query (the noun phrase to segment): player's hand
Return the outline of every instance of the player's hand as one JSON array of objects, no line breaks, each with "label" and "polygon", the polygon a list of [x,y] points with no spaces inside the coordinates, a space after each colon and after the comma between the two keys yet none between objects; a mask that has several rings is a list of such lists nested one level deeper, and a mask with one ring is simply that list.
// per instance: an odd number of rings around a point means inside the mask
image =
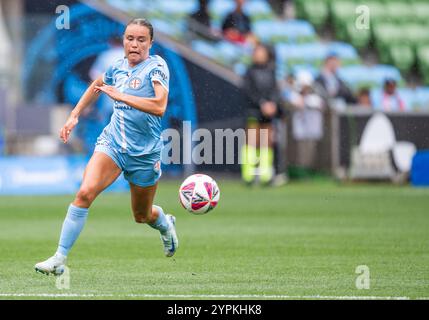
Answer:
[{"label": "player's hand", "polygon": [[77,124],[78,122],[78,117],[74,115],[70,115],[65,124],[60,130],[60,138],[62,139],[63,143],[67,143],[68,140],[72,131]]},{"label": "player's hand", "polygon": [[114,86],[103,85],[101,86],[95,86],[95,91],[98,92],[103,92],[108,95],[108,96],[114,100],[119,101],[121,101],[123,94],[114,87]]},{"label": "player's hand", "polygon": [[271,101],[268,101],[261,104],[261,111],[264,116],[268,118],[273,118],[277,111],[277,107],[275,103]]}]

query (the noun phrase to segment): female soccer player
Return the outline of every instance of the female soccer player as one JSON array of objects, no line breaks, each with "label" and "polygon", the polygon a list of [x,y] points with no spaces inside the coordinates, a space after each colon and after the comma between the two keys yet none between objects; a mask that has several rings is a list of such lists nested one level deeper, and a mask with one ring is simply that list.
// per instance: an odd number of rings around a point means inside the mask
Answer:
[{"label": "female soccer player", "polygon": [[153,27],[146,19],[133,19],[127,25],[123,39],[125,58],[118,60],[101,76],[92,83],[83,95],[60,131],[60,138],[66,143],[78,122],[78,118],[82,111],[96,100],[102,92],[114,100],[114,110],[111,120],[98,138],[94,152],[86,167],[81,186],[69,208],[63,224],[58,247],[54,256],[35,265],[36,271],[46,274],[61,274],[65,266],[67,255],[78,237],[86,221],[89,207],[98,195],[116,180],[122,171],[130,186],[132,209],[136,223],[146,223],[160,231],[166,257],[172,257],[179,246],[175,228],[175,216],[166,215],[161,207],[152,204],[157,187],[157,182],[161,175],[160,162],[162,144],[161,135],[161,118],[166,110],[169,86],[169,69],[162,57],[149,55],[149,50],[153,43]]}]

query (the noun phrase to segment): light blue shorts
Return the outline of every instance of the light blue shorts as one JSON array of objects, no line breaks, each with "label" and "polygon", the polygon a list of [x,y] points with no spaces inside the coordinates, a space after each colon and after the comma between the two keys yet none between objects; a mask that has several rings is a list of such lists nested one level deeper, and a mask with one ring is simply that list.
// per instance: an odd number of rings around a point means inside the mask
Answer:
[{"label": "light blue shorts", "polygon": [[103,143],[97,143],[94,152],[102,152],[110,157],[123,172],[125,180],[133,184],[142,187],[146,187],[155,185],[161,176],[161,152],[156,152],[139,156],[131,156],[126,153],[121,153],[115,150],[108,145]]}]

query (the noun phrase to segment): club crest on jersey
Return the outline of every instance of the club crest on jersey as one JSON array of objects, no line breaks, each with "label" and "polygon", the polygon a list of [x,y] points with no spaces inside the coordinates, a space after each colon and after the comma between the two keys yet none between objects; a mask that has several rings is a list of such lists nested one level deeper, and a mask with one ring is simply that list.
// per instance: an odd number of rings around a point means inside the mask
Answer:
[{"label": "club crest on jersey", "polygon": [[142,86],[142,80],[137,77],[134,77],[130,79],[128,83],[129,87],[130,88],[136,90],[141,88]]}]

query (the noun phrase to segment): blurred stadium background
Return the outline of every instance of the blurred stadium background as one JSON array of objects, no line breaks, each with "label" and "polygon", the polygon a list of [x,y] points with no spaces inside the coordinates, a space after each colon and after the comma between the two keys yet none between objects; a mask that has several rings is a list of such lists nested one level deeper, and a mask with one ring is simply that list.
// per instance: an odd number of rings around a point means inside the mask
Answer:
[{"label": "blurred stadium background", "polygon": [[[133,17],[144,16],[151,20],[156,30],[156,42],[152,52],[165,56],[172,69],[170,101],[164,121],[164,127],[181,129],[182,121],[192,121],[192,129],[244,128],[246,124],[245,112],[249,101],[241,88],[242,78],[251,62],[252,46],[234,43],[220,37],[223,18],[235,7],[234,0],[213,0],[208,3],[211,27],[190,28],[189,16],[199,8],[198,0],[146,1],[142,0],[76,1],[50,1],[42,2],[2,0],[1,17],[0,153],[1,159],[0,193],[45,192],[45,188],[59,193],[72,191],[77,187],[85,158],[92,150],[95,139],[111,113],[108,98],[100,99],[95,108],[83,117],[70,145],[62,145],[57,136],[58,130],[91,79],[103,71],[108,60],[118,55],[116,39],[122,35],[124,23]],[[282,160],[291,179],[321,174],[341,178],[375,178],[395,180],[395,171],[410,173],[414,184],[428,184],[421,164],[411,168],[411,161],[417,152],[420,164],[427,156],[422,150],[429,148],[428,128],[429,96],[429,39],[425,30],[429,14],[428,3],[424,1],[394,1],[370,0],[363,3],[354,0],[324,1],[301,0],[291,1],[247,0],[243,11],[250,17],[254,36],[274,49],[278,84],[283,98],[282,107],[288,112],[280,133]],[[333,52],[342,63],[337,73],[353,92],[356,99],[354,104],[329,99],[323,113],[323,137],[312,146],[318,150],[312,165],[304,167],[296,155],[301,143],[294,137],[292,120],[294,111],[288,100],[297,83],[297,75],[305,71],[315,79],[321,71],[325,57]],[[378,112],[383,112],[394,126],[383,132],[377,154],[365,155],[365,147],[357,149],[369,117]],[[225,173],[239,177],[239,165],[204,165],[164,165],[165,176],[181,177],[194,171]],[[386,79],[396,81],[396,92],[403,101],[402,111],[384,108],[383,84]],[[62,5],[70,7],[70,29],[55,28],[62,11],[54,11]],[[364,4],[370,13],[367,27],[357,28],[357,6]],[[368,93],[364,106],[359,105],[362,91]],[[390,161],[392,150],[396,150],[394,161]],[[397,140],[409,144],[395,146]]]},{"label": "blurred stadium background", "polygon": [[[273,49],[276,65],[276,75],[286,116],[278,128],[281,155],[289,184],[282,188],[250,190],[240,185],[240,165],[163,165],[163,177],[167,191],[161,199],[177,210],[176,191],[182,178],[193,172],[205,172],[225,182],[218,210],[230,215],[225,221],[214,213],[206,223],[184,218],[183,235],[198,229],[199,240],[190,237],[183,242],[194,249],[193,263],[198,263],[199,241],[222,260],[213,264],[213,275],[207,281],[224,281],[216,273],[228,269],[230,281],[247,282],[246,271],[254,261],[249,258],[239,265],[244,269],[234,268],[229,264],[240,246],[250,246],[246,241],[231,237],[241,220],[240,212],[250,216],[244,239],[259,234],[262,247],[265,240],[277,247],[260,251],[256,265],[277,251],[283,257],[267,268],[274,274],[283,274],[282,266],[287,266],[294,282],[289,292],[300,295],[319,294],[327,286],[313,269],[303,279],[299,271],[301,267],[321,263],[328,268],[332,260],[311,253],[331,234],[335,234],[323,251],[328,257],[350,249],[336,271],[331,269],[328,280],[332,280],[346,268],[354,268],[365,255],[365,248],[385,236],[383,244],[365,257],[375,260],[383,249],[396,259],[388,240],[401,247],[404,259],[385,271],[392,276],[405,265],[410,271],[395,283],[390,276],[380,282],[384,287],[372,295],[391,295],[428,296],[427,249],[427,190],[414,187],[429,185],[429,4],[426,0],[297,0],[291,1],[246,0],[243,11],[251,18],[253,35]],[[181,130],[183,121],[190,121],[193,129],[237,129],[246,127],[246,110],[249,100],[242,90],[243,77],[252,60],[252,46],[229,41],[220,36],[223,18],[235,7],[233,0],[209,0],[210,28],[190,26],[189,16],[198,10],[199,0],[56,0],[42,1],[20,0],[0,0],[0,204],[5,238],[18,239],[20,233],[25,241],[8,247],[19,250],[30,241],[40,246],[46,242],[56,245],[56,233],[37,223],[39,217],[55,230],[60,226],[58,212],[70,201],[61,196],[54,198],[27,198],[22,195],[56,195],[71,194],[77,190],[85,164],[91,153],[96,138],[108,119],[110,111],[108,99],[100,99],[94,109],[82,117],[70,143],[64,146],[58,138],[59,129],[91,80],[115,54],[115,41],[122,35],[125,23],[133,17],[146,17],[154,24],[155,43],[151,54],[159,54],[167,60],[171,74],[169,103],[163,122],[164,127]],[[301,146],[293,131],[293,109],[289,100],[301,73],[311,74],[313,85],[330,53],[342,61],[337,74],[353,92],[356,103],[346,103],[340,99],[327,99],[327,107],[323,109],[323,136],[310,147],[316,150],[312,165],[303,165],[296,155]],[[254,271],[252,291],[261,294],[283,294],[281,286],[288,286],[288,278],[259,277],[263,269]],[[26,227],[14,235],[5,229],[25,222],[32,204],[36,203],[36,215],[30,219],[34,225],[46,231],[49,239],[25,238]],[[393,81],[404,104],[400,111],[384,107],[383,87],[386,80]],[[225,282],[224,286],[215,286],[205,291],[199,287],[173,286],[173,292],[213,293],[246,291],[245,285],[234,288]],[[261,239],[260,229],[269,233],[268,221],[256,220],[265,207],[272,211],[276,228],[272,236]],[[107,195],[98,203],[98,210],[112,211],[120,201],[129,201],[122,195]],[[363,4],[370,11],[369,27],[357,28],[356,19],[361,13],[355,10]],[[384,181],[379,185],[347,185],[350,189],[341,191],[333,181]],[[55,11],[65,5],[70,9],[70,30],[56,27],[63,11]],[[335,283],[336,289],[323,291],[324,295],[363,294],[348,289],[342,281]],[[224,223],[229,223],[231,233],[224,232],[224,242],[211,243],[212,233],[225,227]],[[115,251],[114,239],[119,233],[99,220],[113,240],[105,239]],[[85,279],[92,278],[89,269],[105,262],[101,257],[90,265],[83,265]],[[277,236],[286,232],[300,239],[285,238],[291,247],[283,247]],[[110,189],[118,191],[128,190],[125,181],[120,178]],[[31,265],[35,253],[44,256],[47,250],[34,249],[32,257],[18,257]],[[190,266],[177,264],[177,277],[184,277]],[[2,290],[15,291],[13,279],[8,276]],[[339,232],[354,225],[367,226],[354,233]],[[94,228],[82,242],[83,247],[98,234]],[[338,211],[338,205],[352,213],[349,221]],[[249,194],[259,201],[255,208],[245,198]],[[369,222],[374,209],[377,220],[375,230]],[[5,218],[15,207],[16,221]],[[314,286],[307,291],[301,285],[315,280]],[[42,207],[46,200],[53,206],[46,213]],[[156,260],[160,273],[169,269]],[[273,285],[262,291],[260,280]],[[228,239],[237,246],[224,250]],[[298,248],[303,242],[306,246],[304,257]],[[16,292],[29,287],[21,281]],[[115,220],[121,231],[130,228]],[[362,92],[367,92],[367,100],[358,100]],[[316,212],[319,208],[326,219],[322,221]],[[11,260],[15,255],[10,250],[5,252]],[[50,291],[38,279],[36,285]],[[138,234],[134,229],[128,241]],[[156,287],[150,287],[149,292],[158,292]],[[409,219],[401,215],[408,210]],[[24,266],[18,274],[26,274]],[[315,199],[316,204],[304,207]],[[321,224],[320,230],[311,221]],[[283,258],[292,254],[292,261]],[[381,270],[384,262],[377,260]],[[342,196],[341,204],[334,201]],[[288,210],[292,216],[282,214]],[[400,188],[390,185],[403,184]]]}]

